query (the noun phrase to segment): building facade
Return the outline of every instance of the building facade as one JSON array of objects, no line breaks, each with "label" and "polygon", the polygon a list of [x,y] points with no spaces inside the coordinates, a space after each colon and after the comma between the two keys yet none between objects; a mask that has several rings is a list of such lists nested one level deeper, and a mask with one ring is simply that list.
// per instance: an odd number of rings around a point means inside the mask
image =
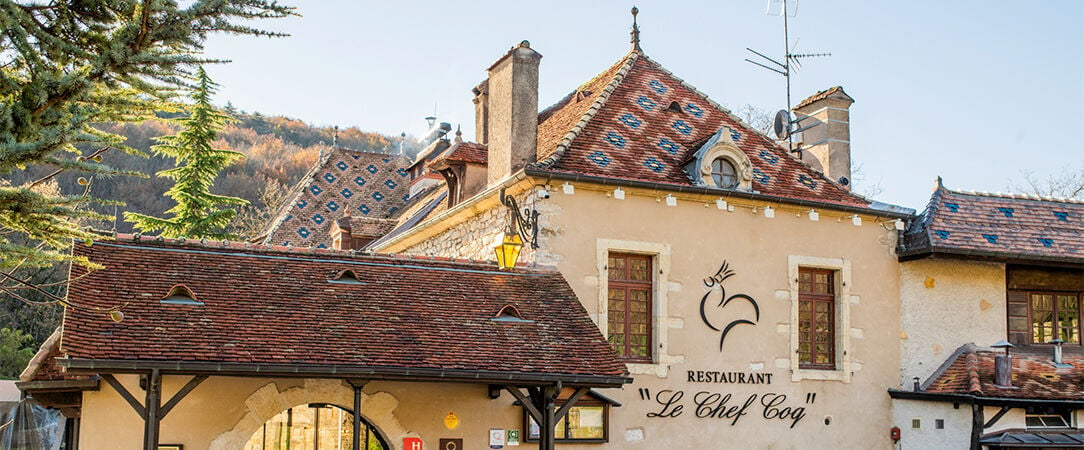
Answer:
[{"label": "building facade", "polygon": [[1082,293],[1084,285],[1084,204],[1074,200],[952,191],[939,182],[927,209],[907,229],[900,265],[902,343],[900,387],[892,390],[894,422],[901,431],[902,448],[1039,448],[1084,446],[1081,411],[1084,407],[1084,349],[1081,342]]}]

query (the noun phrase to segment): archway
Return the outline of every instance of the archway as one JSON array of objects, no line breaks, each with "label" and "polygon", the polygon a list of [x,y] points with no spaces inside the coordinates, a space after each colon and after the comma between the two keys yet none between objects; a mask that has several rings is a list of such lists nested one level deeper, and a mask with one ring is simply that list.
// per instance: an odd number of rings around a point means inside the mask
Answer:
[{"label": "archway", "polygon": [[[353,416],[351,410],[340,405],[324,403],[310,403],[288,408],[270,419],[252,434],[243,450],[339,450],[351,448],[353,436]],[[387,440],[377,428],[363,415],[360,420],[359,440],[363,450],[391,450]]]}]

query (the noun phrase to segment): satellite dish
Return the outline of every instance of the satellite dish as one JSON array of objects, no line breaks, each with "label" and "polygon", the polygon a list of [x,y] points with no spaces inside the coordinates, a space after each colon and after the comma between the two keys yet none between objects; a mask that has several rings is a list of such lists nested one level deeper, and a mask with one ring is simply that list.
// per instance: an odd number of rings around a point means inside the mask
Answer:
[{"label": "satellite dish", "polygon": [[773,121],[773,126],[774,132],[778,139],[782,140],[788,138],[791,132],[790,128],[791,122],[790,116],[788,110],[779,110],[776,114]]}]

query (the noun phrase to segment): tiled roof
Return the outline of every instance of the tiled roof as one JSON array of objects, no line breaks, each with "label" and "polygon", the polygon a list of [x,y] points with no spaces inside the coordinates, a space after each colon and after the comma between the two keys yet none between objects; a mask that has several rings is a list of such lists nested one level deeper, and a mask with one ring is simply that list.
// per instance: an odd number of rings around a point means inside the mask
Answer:
[{"label": "tiled roof", "polygon": [[56,358],[64,356],[60,349],[61,331],[59,327],[40,347],[19,377],[20,381],[25,382],[57,381],[62,380],[81,380],[90,379],[89,375],[67,373],[61,370],[56,364]]},{"label": "tiled roof", "polygon": [[923,391],[927,393],[948,394],[969,394],[983,397],[1044,400],[1084,400],[1084,355],[1072,349],[1068,349],[1063,355],[1063,362],[1071,366],[1067,368],[1054,367],[1051,348],[1024,350],[1015,348],[1011,353],[1013,360],[1012,388],[1001,388],[994,385],[994,358],[1002,352],[979,349],[972,345],[966,345],[952,355],[946,363],[924,386]]},{"label": "tiled roof", "polygon": [[538,140],[540,160],[535,167],[551,171],[686,186],[695,184],[683,169],[683,165],[704,141],[724,127],[728,128],[734,140],[752,162],[753,176],[752,189],[759,193],[801,200],[812,200],[849,206],[868,207],[871,202],[841,187],[807,165],[793,158],[783,149],[651,59],[637,52],[631,52],[627,57],[540,114]]},{"label": "tiled roof", "polygon": [[472,142],[460,142],[455,144],[446,152],[435,159],[431,164],[435,165],[442,161],[455,161],[479,164],[487,164],[488,157],[487,146]]},{"label": "tiled roof", "polygon": [[340,219],[340,225],[344,220],[349,220],[348,226],[349,233],[354,236],[377,237],[382,236],[393,229],[398,222],[394,219],[384,219],[368,217],[357,217],[351,216]]},{"label": "tiled roof", "polygon": [[853,102],[853,98],[846,94],[841,86],[835,86],[824,90],[820,91],[801,101],[794,109],[798,109],[813,103],[824,99],[836,93],[840,93]]},{"label": "tiled roof", "polygon": [[[111,360],[331,367],[471,371],[538,376],[568,374],[587,377],[625,377],[626,371],[565,280],[557,272],[520,269],[502,272],[490,263],[366,255],[322,249],[300,250],[295,247],[270,247],[218,242],[199,243],[121,236],[115,241],[98,241],[92,246],[76,245],[74,252],[106,267],[83,277],[74,272],[68,300],[86,307],[107,307],[123,303],[124,320],[117,324],[88,308],[67,308],[61,347],[71,360]],[[189,288],[203,305],[163,304],[160,300],[178,283]],[[513,305],[528,322],[518,323],[491,321],[505,305]],[[362,283],[331,283],[343,270],[352,270]]]},{"label": "tiled roof", "polygon": [[1084,262],[1084,202],[1067,199],[1057,199],[1027,196],[961,192],[946,189],[940,181],[926,209],[912,224],[904,236],[905,251],[900,254],[906,257],[934,253],[993,256],[1006,258],[1066,261],[1080,263]]},{"label": "tiled roof", "polygon": [[265,244],[282,245],[328,247],[331,242],[329,232],[331,224],[349,211],[352,216],[384,218],[394,217],[407,202],[409,194],[409,174],[406,169],[410,163],[409,159],[400,155],[360,152],[338,148],[327,154],[295,187],[266,232]]}]

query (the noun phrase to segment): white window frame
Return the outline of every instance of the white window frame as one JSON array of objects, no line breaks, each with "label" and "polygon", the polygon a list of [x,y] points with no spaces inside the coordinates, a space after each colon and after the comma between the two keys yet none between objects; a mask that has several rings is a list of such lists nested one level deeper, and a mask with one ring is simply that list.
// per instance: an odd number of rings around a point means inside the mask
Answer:
[{"label": "white window frame", "polygon": [[608,257],[610,253],[626,253],[652,256],[652,363],[625,363],[631,374],[652,374],[662,378],[667,378],[670,365],[684,362],[684,357],[669,354],[668,328],[682,328],[682,321],[668,316],[668,293],[671,289],[669,278],[671,266],[671,248],[669,244],[597,238],[596,243],[596,260],[598,295],[597,324],[604,337],[608,335]]},{"label": "white window frame", "polygon": [[[792,381],[813,380],[839,381],[850,384],[853,370],[852,350],[850,338],[851,274],[851,262],[844,258],[834,258],[788,255],[788,268],[790,299],[790,364]],[[800,367],[798,322],[799,290],[799,268],[829,269],[837,272],[836,283],[835,352],[836,357],[835,370],[815,369],[804,369]]]}]

